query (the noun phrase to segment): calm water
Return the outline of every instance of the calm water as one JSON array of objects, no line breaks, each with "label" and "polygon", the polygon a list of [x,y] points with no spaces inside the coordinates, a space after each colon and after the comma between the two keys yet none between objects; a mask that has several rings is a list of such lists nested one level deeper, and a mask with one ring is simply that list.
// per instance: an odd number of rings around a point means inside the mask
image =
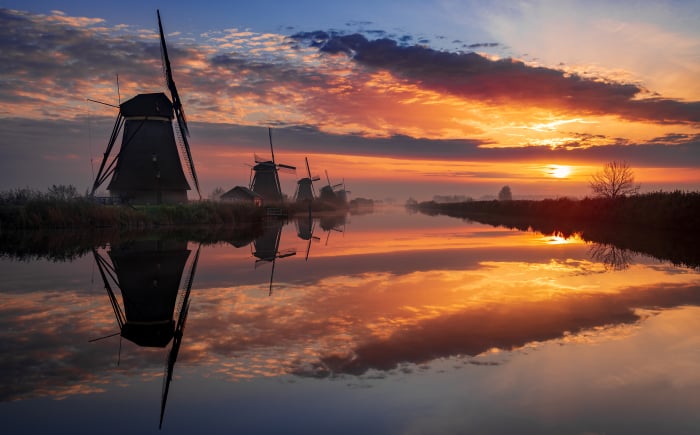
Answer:
[{"label": "calm water", "polygon": [[509,230],[443,217],[412,215],[398,209],[343,219],[299,220],[282,227],[273,225],[253,241],[244,235],[212,244],[152,239],[114,242],[67,262],[6,257],[0,260],[0,420],[5,434],[38,433],[519,433],[587,434],[700,433],[700,272],[646,256],[570,238]]}]

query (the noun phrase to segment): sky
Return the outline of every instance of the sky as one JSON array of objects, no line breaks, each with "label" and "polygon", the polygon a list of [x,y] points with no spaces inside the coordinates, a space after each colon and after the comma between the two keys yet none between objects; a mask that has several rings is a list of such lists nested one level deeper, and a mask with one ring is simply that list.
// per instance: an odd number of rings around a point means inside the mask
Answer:
[{"label": "sky", "polygon": [[120,2],[0,0],[0,190],[28,187],[43,190],[54,184],[74,184],[80,192],[90,189],[117,114],[115,108],[87,101],[91,99],[116,105],[140,93],[165,92],[157,33],[156,9],[160,8],[174,77],[188,118],[191,150],[204,198],[216,189],[248,184],[253,156],[269,157],[268,130],[271,126],[276,162],[298,167],[296,174],[280,174],[284,192],[292,197],[297,179],[306,175],[303,158],[308,157],[312,174],[335,183],[344,182],[352,197],[429,200],[435,195],[466,195],[477,199],[496,195],[502,186],[509,185],[515,199],[591,195],[587,180],[608,161],[626,161],[632,167],[642,192],[665,190],[700,190],[700,7],[699,1],[426,1],[282,2],[183,2],[124,1]]}]

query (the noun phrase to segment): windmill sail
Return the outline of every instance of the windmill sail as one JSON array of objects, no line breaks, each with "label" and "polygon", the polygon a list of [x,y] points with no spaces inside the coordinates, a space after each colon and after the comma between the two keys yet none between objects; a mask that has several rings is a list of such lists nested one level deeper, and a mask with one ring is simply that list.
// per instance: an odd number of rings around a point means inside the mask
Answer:
[{"label": "windmill sail", "polygon": [[183,107],[173,77],[162,25],[159,10],[157,10],[158,21],[160,36],[163,65],[166,78],[167,86],[170,91],[173,102],[173,107],[177,121],[179,134],[179,138],[185,151],[184,156],[186,161],[186,165],[193,180],[200,199],[201,195],[198,181],[188,141],[189,132]]},{"label": "windmill sail", "polygon": [[114,145],[117,139],[119,134],[123,127],[125,119],[122,115],[120,110],[117,116],[110,139],[109,139],[107,148],[103,156],[103,158],[92,188],[91,196],[94,196],[96,191],[108,178],[112,176],[117,161],[116,157],[107,165]]},{"label": "windmill sail", "polygon": [[194,276],[198,262],[201,244],[196,253],[188,275],[186,288],[180,304],[180,309],[173,336],[173,343],[166,362],[161,399],[161,407],[159,429],[162,428],[170,385],[172,381],[175,363],[176,363],[183,337],[186,320],[190,305],[189,299]]}]

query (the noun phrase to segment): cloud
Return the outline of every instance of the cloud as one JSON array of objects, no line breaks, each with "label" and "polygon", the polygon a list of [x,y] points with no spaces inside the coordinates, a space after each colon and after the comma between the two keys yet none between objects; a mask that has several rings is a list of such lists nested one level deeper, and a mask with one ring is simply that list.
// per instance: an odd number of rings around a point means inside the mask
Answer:
[{"label": "cloud", "polygon": [[[661,123],[700,123],[700,102],[685,102],[661,98],[640,98],[646,91],[637,85],[592,79],[550,68],[531,66],[512,58],[493,60],[472,52],[464,53],[439,51],[423,45],[404,46],[391,39],[385,38],[370,40],[364,35],[359,33],[343,35],[330,34],[322,45],[316,32],[314,42],[321,52],[329,54],[345,54],[358,63],[373,68],[387,70],[398,77],[405,78],[431,89],[472,100],[485,101],[494,104],[518,102],[564,110],[574,113],[589,114],[615,114],[627,120],[643,120]],[[302,42],[307,34],[296,34],[291,37]]]},{"label": "cloud", "polygon": [[[102,20],[88,19],[70,19],[64,16],[44,16],[0,8],[0,47],[4,60],[0,66],[0,100],[15,103],[12,113],[16,116],[22,114],[29,117],[52,117],[57,119],[76,116],[75,105],[87,97],[100,98],[116,103],[115,74],[120,72],[128,79],[121,84],[151,82],[162,74],[154,66],[160,64],[160,50],[156,43],[136,36],[125,38],[103,28],[95,27]],[[107,88],[109,92],[95,92],[95,88]],[[128,91],[134,86],[127,86]]]},{"label": "cloud", "polygon": [[[467,45],[466,44],[466,48],[472,49],[483,48],[490,48],[499,47],[501,44],[494,42],[490,42],[488,43],[475,43]],[[458,42],[460,41],[456,41],[454,42]]]}]

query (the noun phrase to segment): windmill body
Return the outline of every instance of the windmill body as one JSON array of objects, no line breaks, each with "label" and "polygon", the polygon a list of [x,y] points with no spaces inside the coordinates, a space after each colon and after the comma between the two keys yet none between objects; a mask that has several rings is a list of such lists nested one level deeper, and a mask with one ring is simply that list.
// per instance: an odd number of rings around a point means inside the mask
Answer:
[{"label": "windmill body", "polygon": [[296,200],[297,202],[304,201],[310,201],[314,199],[314,196],[312,188],[313,186],[312,180],[309,178],[303,178],[297,181],[297,185]]},{"label": "windmill body", "polygon": [[347,202],[348,192],[344,189],[338,189],[340,190],[336,190],[336,198],[338,202],[342,204],[346,204]]},{"label": "windmill body", "polygon": [[326,201],[331,202],[335,202],[336,200],[336,196],[335,192],[331,186],[323,186],[320,190],[320,199]]},{"label": "windmill body", "polygon": [[265,202],[281,202],[283,197],[282,193],[276,164],[271,161],[266,161],[262,162],[259,162],[253,167],[254,175],[249,189],[261,196]]},{"label": "windmill body", "polygon": [[187,192],[190,188],[180,162],[180,158],[172,125],[173,115],[173,105],[163,92],[151,94],[140,94],[120,105],[120,114],[124,119],[124,130],[120,152],[112,178],[107,188],[111,195],[136,204],[175,203],[187,202]]},{"label": "windmill body", "polygon": [[[137,204],[180,203],[187,201],[187,191],[191,188],[186,176],[186,172],[190,176],[199,195],[199,186],[187,138],[189,134],[182,104],[173,79],[159,13],[158,18],[163,63],[167,85],[170,91],[171,100],[163,93],[140,94],[119,105],[119,110],[110,139],[92,189],[92,196],[105,181],[110,180],[107,189],[112,197],[126,203]],[[111,153],[122,129],[121,144],[118,152]],[[177,130],[172,129],[174,119],[177,125]]]}]

